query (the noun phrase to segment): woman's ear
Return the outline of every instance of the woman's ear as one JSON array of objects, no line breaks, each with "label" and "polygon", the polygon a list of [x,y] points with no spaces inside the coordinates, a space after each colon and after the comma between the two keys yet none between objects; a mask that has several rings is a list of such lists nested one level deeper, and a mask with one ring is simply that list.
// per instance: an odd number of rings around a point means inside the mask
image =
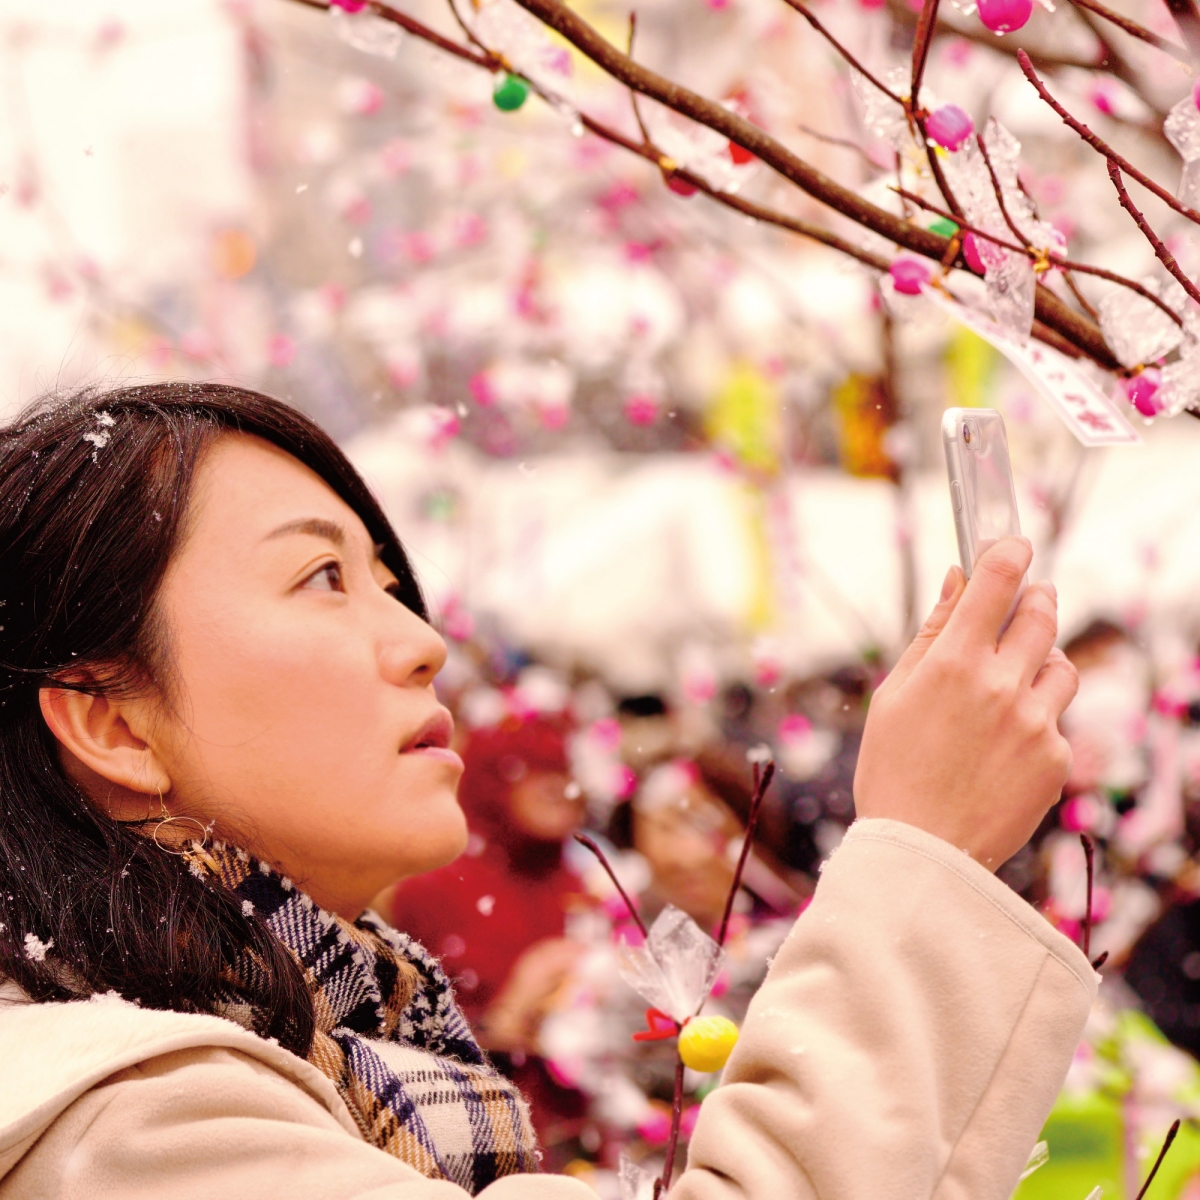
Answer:
[{"label": "woman's ear", "polygon": [[169,774],[144,736],[150,717],[147,700],[141,699],[120,700],[61,687],[42,687],[39,694],[40,707],[44,719],[65,753],[67,770],[90,795],[97,789],[111,793],[104,799],[117,800],[124,793],[154,796],[168,792],[172,786]]}]

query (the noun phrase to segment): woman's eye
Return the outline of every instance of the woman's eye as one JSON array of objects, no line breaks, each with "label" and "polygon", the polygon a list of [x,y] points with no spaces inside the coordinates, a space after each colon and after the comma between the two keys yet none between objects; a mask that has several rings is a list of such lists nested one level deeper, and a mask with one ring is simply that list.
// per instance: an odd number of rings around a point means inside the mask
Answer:
[{"label": "woman's eye", "polygon": [[306,580],[303,587],[315,589],[340,592],[345,591],[340,564],[335,562],[325,564]]}]

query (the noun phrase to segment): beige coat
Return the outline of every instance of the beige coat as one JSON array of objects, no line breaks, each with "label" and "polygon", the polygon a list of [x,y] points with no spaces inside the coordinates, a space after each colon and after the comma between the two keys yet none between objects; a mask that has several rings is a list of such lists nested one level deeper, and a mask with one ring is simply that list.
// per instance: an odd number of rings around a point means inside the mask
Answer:
[{"label": "beige coat", "polygon": [[[906,824],[859,821],[827,865],[812,904],[795,926],[749,1010],[740,1041],[717,1089],[706,1100],[671,1200],[1007,1200],[1063,1079],[1096,989],[1096,976],[1079,950],[963,852]],[[309,1063],[219,1018],[148,1011],[113,998],[66,1004],[11,1003],[0,1007],[0,1200],[464,1200],[454,1184],[431,1181],[363,1141],[329,1081]],[[487,1187],[484,1200],[587,1200],[595,1195],[581,1182],[561,1176],[512,1176]]]}]

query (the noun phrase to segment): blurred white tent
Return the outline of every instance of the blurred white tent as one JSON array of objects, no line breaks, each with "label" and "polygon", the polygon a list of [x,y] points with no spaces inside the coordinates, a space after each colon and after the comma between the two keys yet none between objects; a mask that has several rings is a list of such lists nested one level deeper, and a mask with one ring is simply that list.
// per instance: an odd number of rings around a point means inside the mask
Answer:
[{"label": "blurred white tent", "polygon": [[[745,675],[754,640],[770,636],[781,665],[798,674],[850,660],[873,648],[894,656],[904,638],[901,536],[912,528],[919,614],[931,606],[956,549],[943,477],[934,472],[913,482],[902,523],[897,490],[884,481],[853,479],[832,470],[798,471],[759,507],[753,493],[706,455],[627,457],[581,452],[523,463],[484,460],[460,444],[432,450],[410,418],[355,439],[348,451],[378,490],[436,604],[454,596],[512,640],[557,662],[590,664],[620,688],[670,687],[677,683],[680,651],[696,642],[710,646],[717,673]],[[1032,576],[1051,566],[1061,604],[1061,629],[1068,635],[1094,616],[1152,617],[1159,632],[1193,632],[1200,619],[1200,469],[1200,427],[1176,421],[1138,447],[1090,452],[1075,506],[1054,556],[1046,554],[1046,522],[1027,498],[1022,505],[1025,527],[1039,549]],[[765,584],[771,596],[768,626],[754,623],[759,591]]]},{"label": "blurred white tent", "polygon": [[[219,0],[61,0],[33,6],[20,0],[0,0],[0,29],[7,49],[0,62],[5,118],[0,129],[0,417],[43,389],[103,376],[156,374],[152,361],[113,358],[113,347],[144,342],[144,338],[123,338],[114,323],[134,321],[160,288],[178,294],[190,281],[211,276],[212,237],[223,226],[244,224],[253,212],[254,184],[249,170],[243,68],[238,27]],[[176,335],[187,335],[189,315],[183,313]]]}]

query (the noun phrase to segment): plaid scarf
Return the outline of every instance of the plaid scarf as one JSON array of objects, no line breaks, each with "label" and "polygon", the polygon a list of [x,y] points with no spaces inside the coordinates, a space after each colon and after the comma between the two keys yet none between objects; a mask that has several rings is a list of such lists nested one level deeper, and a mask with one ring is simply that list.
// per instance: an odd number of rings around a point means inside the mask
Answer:
[{"label": "plaid scarf", "polygon": [[[195,844],[184,854],[194,875],[217,879],[242,900],[244,912],[258,914],[301,966],[315,1002],[316,1032],[307,1060],[332,1080],[367,1141],[404,1161],[429,1178],[451,1180],[474,1195],[502,1175],[537,1171],[535,1141],[526,1105],[515,1086],[491,1067],[454,1001],[451,986],[436,960],[419,944],[367,912],[354,923],[323,910],[289,880],[232,846]],[[230,994],[220,1013],[253,1030],[259,1022],[247,1002],[244,986],[256,968],[249,956],[232,972]]]}]

